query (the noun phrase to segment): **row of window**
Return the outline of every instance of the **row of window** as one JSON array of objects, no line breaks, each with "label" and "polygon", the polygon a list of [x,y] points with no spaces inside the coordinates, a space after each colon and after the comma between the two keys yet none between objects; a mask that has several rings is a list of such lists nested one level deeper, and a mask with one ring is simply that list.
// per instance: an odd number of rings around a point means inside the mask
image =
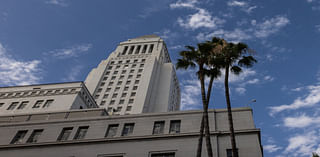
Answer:
[{"label": "row of window", "polygon": [[[108,77],[104,77],[100,85],[100,86],[104,86],[105,85],[105,81],[109,78]],[[118,79],[120,80],[124,80],[125,76],[126,75],[120,75]],[[112,76],[110,79],[110,81],[113,81],[117,79],[117,76]],[[127,80],[130,79],[134,78],[133,77],[133,75],[128,75]],[[135,78],[141,78],[141,74],[137,74]]]},{"label": "row of window", "polygon": [[[73,130],[73,127],[67,127],[63,128],[60,134],[57,139],[57,141],[65,141],[69,140],[69,138]],[[73,138],[73,140],[75,140],[84,139],[88,131],[89,127],[90,126],[79,126],[76,133]],[[17,144],[22,143],[23,140],[28,131],[29,130],[19,130],[14,137],[10,143],[11,144]],[[26,143],[36,143],[39,139],[44,130],[42,129],[35,129],[31,134]],[[105,135],[106,138],[111,138],[116,136],[118,130],[119,124],[110,124]],[[128,136],[132,134],[134,129],[135,123],[125,123],[122,130],[121,135],[122,136]],[[181,121],[179,120],[171,120],[170,122],[170,126],[169,133],[171,134],[176,133],[180,133],[180,125]],[[165,121],[157,121],[155,122],[154,123],[153,134],[163,134],[164,132],[164,127]]]},{"label": "row of window", "polygon": [[122,55],[140,54],[151,53],[152,53],[154,46],[154,44],[149,44],[151,45],[136,45],[138,46],[133,45],[129,47],[130,46],[125,46],[121,54]]},{"label": "row of window", "polygon": [[[117,65],[113,67],[115,67],[115,70],[119,70],[121,67],[121,65]],[[122,68],[125,69],[129,68],[129,64],[125,64],[125,66],[124,64]],[[107,70],[112,70],[113,66],[111,65],[110,64],[107,68]],[[132,63],[131,68],[136,68],[137,66],[137,64],[133,64]],[[141,68],[143,68],[145,64],[144,65],[143,63],[138,66]]]},{"label": "row of window", "polygon": [[[13,109],[21,110],[25,108],[29,103],[29,101],[24,101],[20,102],[13,102],[8,106],[7,110],[15,110]],[[33,106],[32,108],[47,108],[52,104],[54,100],[52,99],[48,99],[50,100],[37,100]],[[0,103],[0,107],[4,106],[6,104],[4,103]]]},{"label": "row of window", "polygon": [[[175,152],[169,152],[165,151],[167,152],[150,152],[150,156],[148,157],[175,157]],[[110,154],[112,155],[108,154],[100,154],[96,157],[124,157],[124,156],[121,152],[120,156],[119,154],[112,154],[114,155]]]},{"label": "row of window", "polygon": [[[116,63],[115,61],[111,61],[110,64],[111,65],[116,64],[120,64],[124,63],[128,64],[132,62],[130,60],[126,60],[125,62],[121,60],[120,60]],[[137,63],[140,61],[138,59],[134,59],[133,62],[133,63]],[[141,59],[140,63],[141,62],[145,62],[146,59]]]},{"label": "row of window", "polygon": [[[116,70],[113,72],[113,75],[117,75],[119,72],[120,71]],[[127,70],[123,70],[122,69],[121,74],[126,74],[127,72]],[[134,73],[135,69],[132,69],[128,72],[130,73]],[[107,71],[105,74],[107,77],[110,73],[110,71]],[[138,73],[141,73],[143,70],[144,69],[138,69]]]},{"label": "row of window", "polygon": [[77,90],[75,88],[69,89],[60,89],[44,90],[38,90],[41,88],[36,88],[32,91],[16,92],[4,93],[0,93],[0,98],[13,97],[19,97],[30,96],[45,95],[60,94],[64,94],[73,93]]}]

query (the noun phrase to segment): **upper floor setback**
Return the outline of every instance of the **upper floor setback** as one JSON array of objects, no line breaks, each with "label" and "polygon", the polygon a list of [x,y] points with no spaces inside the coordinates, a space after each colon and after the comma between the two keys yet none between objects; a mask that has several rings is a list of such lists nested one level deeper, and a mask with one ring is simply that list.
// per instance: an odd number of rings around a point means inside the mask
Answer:
[{"label": "upper floor setback", "polygon": [[69,82],[67,83],[41,84],[35,85],[18,86],[8,87],[0,87],[0,115],[7,115],[29,113],[47,112],[54,111],[75,109],[96,108],[98,107],[83,82]]}]

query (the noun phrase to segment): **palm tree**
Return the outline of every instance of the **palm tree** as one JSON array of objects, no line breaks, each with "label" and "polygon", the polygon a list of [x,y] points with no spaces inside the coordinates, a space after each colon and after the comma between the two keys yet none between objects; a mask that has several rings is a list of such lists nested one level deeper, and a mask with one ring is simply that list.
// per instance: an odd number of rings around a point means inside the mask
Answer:
[{"label": "palm tree", "polygon": [[[251,51],[246,44],[242,43],[235,44],[233,43],[228,43],[224,41],[223,40],[223,44],[222,51],[219,52],[221,53],[216,54],[218,57],[219,63],[225,70],[225,77],[224,81],[225,89],[225,94],[227,107],[228,115],[228,119],[230,134],[231,143],[232,147],[232,151],[233,157],[238,157],[238,153],[237,153],[235,136],[234,131],[232,114],[229,90],[229,75],[230,71],[235,74],[237,75],[241,73],[242,71],[241,67],[252,67],[255,62],[257,62],[257,61],[252,55]],[[216,38],[212,39],[216,41]]]},{"label": "palm tree", "polygon": [[[213,45],[208,43],[199,43],[197,48],[190,46],[186,46],[187,51],[181,51],[180,53],[181,59],[178,59],[177,65],[177,69],[185,69],[198,67],[197,75],[199,80],[200,80],[201,91],[201,95],[203,106],[203,116],[201,121],[200,132],[199,141],[198,139],[197,157],[201,157],[203,134],[204,131],[205,133],[206,145],[208,156],[209,157],[213,157],[212,148],[210,137],[210,132],[208,114],[208,108],[213,80],[219,76],[220,74],[220,70],[213,65],[214,64],[209,65],[210,60],[212,63],[212,59],[210,59],[210,53],[213,48]],[[205,86],[205,79],[206,75],[210,77],[210,81],[208,87],[208,91],[206,95]]]},{"label": "palm tree", "polygon": [[317,153],[313,152],[312,155],[312,157],[320,157]]}]

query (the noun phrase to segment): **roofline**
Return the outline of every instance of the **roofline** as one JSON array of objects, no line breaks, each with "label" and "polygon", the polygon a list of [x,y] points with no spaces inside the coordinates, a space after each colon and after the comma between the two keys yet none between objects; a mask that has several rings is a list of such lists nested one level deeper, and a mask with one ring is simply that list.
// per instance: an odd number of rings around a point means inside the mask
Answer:
[{"label": "roofline", "polygon": [[65,84],[76,83],[80,83],[84,84],[84,82],[82,81],[72,81],[68,82],[65,82],[51,83],[35,84],[29,85],[22,85],[12,86],[8,86],[0,87],[1,88],[8,88],[23,87],[38,86],[44,85],[48,85],[61,84]]}]

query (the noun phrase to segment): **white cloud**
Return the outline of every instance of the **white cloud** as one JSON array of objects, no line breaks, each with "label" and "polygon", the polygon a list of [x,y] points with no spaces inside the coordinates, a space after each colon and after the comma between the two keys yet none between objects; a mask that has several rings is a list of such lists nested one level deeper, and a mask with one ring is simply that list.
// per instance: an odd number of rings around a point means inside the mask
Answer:
[{"label": "white cloud", "polygon": [[40,60],[26,61],[20,61],[13,58],[9,55],[5,47],[0,43],[0,84],[5,85],[22,85],[33,84],[38,83],[38,82],[41,78],[40,73],[39,75],[40,70],[39,66],[41,62]]},{"label": "white cloud", "polygon": [[88,51],[92,46],[92,44],[81,44],[83,45],[78,45],[70,47],[71,48],[57,49],[46,53],[44,54],[48,54],[58,58],[63,59],[73,57],[77,57],[81,54],[82,54]]},{"label": "white cloud", "polygon": [[307,95],[305,96],[296,98],[291,104],[287,105],[286,104],[284,105],[270,107],[270,115],[274,115],[276,113],[286,110],[295,110],[301,108],[307,107],[311,107],[319,103],[320,101],[320,85],[316,85],[314,86],[309,86],[306,88],[308,91]]},{"label": "white cloud", "polygon": [[270,153],[277,151],[283,148],[281,147],[280,147],[274,144],[270,144],[268,145],[264,145],[263,148],[264,150]]},{"label": "white cloud", "polygon": [[235,89],[235,90],[238,94],[243,95],[245,94],[246,90],[246,89],[242,87],[238,87],[236,88]]},{"label": "white cloud", "polygon": [[197,3],[197,0],[189,0],[181,1],[183,0],[179,0],[175,3],[170,4],[170,8],[174,9],[177,8],[196,8],[195,4]]},{"label": "white cloud", "polygon": [[316,132],[317,131],[311,131],[311,132],[304,134],[297,135],[290,138],[289,138],[288,142],[289,142],[288,146],[286,148],[284,153],[289,154],[294,157],[309,156],[311,155],[311,153],[318,149],[320,147],[318,143],[319,141],[317,140],[319,136]]},{"label": "white cloud", "polygon": [[210,39],[214,36],[217,37],[223,38],[231,42],[237,43],[241,41],[250,39],[251,37],[250,32],[236,28],[237,29],[231,30],[233,31],[228,31],[221,29],[216,30],[211,33],[207,34],[201,33],[199,33],[196,37],[198,41],[202,41]]},{"label": "white cloud", "polygon": [[179,17],[177,21],[180,26],[189,29],[197,29],[202,27],[205,28],[217,28],[217,27],[225,22],[224,20],[217,17],[213,17],[207,10],[200,8],[196,8],[197,12],[195,14],[189,15],[185,18],[183,18]]},{"label": "white cloud", "polygon": [[257,6],[253,6],[249,5],[249,4],[248,2],[240,1],[232,0],[234,1],[229,1],[227,4],[228,6],[233,7],[237,7],[241,8],[241,10],[249,14],[250,13],[255,9],[257,8]]},{"label": "white cloud", "polygon": [[[248,78],[252,76],[256,75],[256,71],[255,71],[251,69],[245,69],[247,68],[243,69],[242,73],[241,73],[238,75],[236,75],[232,73],[230,73],[229,78],[229,83],[236,83],[243,82]],[[224,81],[225,73],[223,69],[222,71],[222,75],[215,81],[218,83],[223,83]]]},{"label": "white cloud", "polygon": [[68,74],[66,78],[63,79],[63,81],[79,81],[78,77],[81,72],[81,71],[83,68],[83,66],[79,65],[72,67]]},{"label": "white cloud", "polygon": [[265,20],[263,23],[257,24],[256,25],[257,28],[256,29],[254,33],[256,37],[261,38],[268,37],[268,36],[277,32],[282,28],[288,24],[289,24],[290,21],[289,20],[287,17],[278,15],[279,16],[274,17],[270,19]]},{"label": "white cloud", "polygon": [[269,81],[273,81],[274,79],[274,77],[268,75],[264,77],[264,80]]},{"label": "white cloud", "polygon": [[306,116],[304,113],[303,115],[295,117],[286,117],[284,120],[284,126],[291,128],[304,128],[313,124],[317,124],[320,123],[320,118],[316,117],[317,118]]},{"label": "white cloud", "polygon": [[200,83],[198,79],[192,79],[190,80],[183,80],[181,84],[181,110],[183,110],[198,109],[202,107],[202,103],[200,97],[201,92],[200,91]]},{"label": "white cloud", "polygon": [[68,5],[66,2],[66,0],[47,0],[46,3],[49,4],[55,5],[63,7],[67,7]]},{"label": "white cloud", "polygon": [[315,25],[316,31],[320,32],[320,25],[316,25],[316,27]]}]

